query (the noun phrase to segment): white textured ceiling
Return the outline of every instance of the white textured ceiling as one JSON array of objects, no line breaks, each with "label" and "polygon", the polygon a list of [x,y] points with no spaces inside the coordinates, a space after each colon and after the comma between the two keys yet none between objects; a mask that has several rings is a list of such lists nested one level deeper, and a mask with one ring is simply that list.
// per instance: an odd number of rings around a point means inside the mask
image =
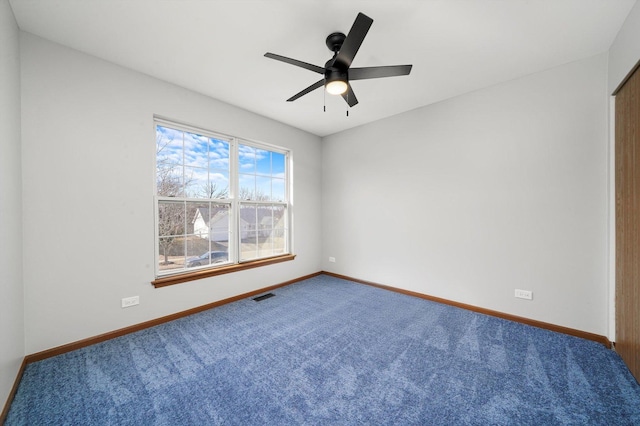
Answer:
[{"label": "white textured ceiling", "polygon": [[[636,0],[398,0],[392,1],[306,0],[9,0],[19,26],[22,30],[209,96],[321,136],[327,135],[498,83],[604,52],[608,49]],[[374,22],[352,65],[356,67],[404,64],[414,64],[410,76],[354,81],[352,86],[360,102],[346,114],[347,106],[341,97],[325,95],[321,88],[293,102],[284,101],[319,79],[317,73],[263,57],[267,51],[322,66],[332,55],[325,45],[325,37],[334,31],[348,32],[358,12],[368,14]]]}]

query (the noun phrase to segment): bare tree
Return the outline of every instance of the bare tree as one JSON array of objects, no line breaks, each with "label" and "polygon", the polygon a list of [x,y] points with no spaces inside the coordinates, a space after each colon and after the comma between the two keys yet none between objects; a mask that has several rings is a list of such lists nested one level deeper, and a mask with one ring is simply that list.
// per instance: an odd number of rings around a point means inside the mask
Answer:
[{"label": "bare tree", "polygon": [[172,141],[165,136],[159,133],[156,138],[156,145],[157,149],[156,156],[156,163],[157,195],[172,197],[182,196],[184,192],[184,186],[182,181],[181,164],[172,163],[169,155],[165,150]]},{"label": "bare tree", "polygon": [[163,202],[161,201],[158,206],[158,220],[159,244],[164,257],[163,265],[170,264],[168,257],[170,252],[176,241],[177,237],[183,235],[186,223],[186,206],[184,202]]},{"label": "bare tree", "polygon": [[208,199],[220,199],[228,197],[228,187],[223,188],[219,188],[215,182],[211,182],[202,186],[201,190],[199,195],[203,198]]},{"label": "bare tree", "polygon": [[[168,259],[169,254],[176,241],[176,237],[180,235],[184,235],[186,227],[187,210],[185,202],[176,202],[160,201],[158,207],[158,222],[159,244],[164,256],[163,265],[171,264]],[[157,195],[168,197],[178,197],[184,195],[184,186],[190,182],[183,182],[183,177],[181,172],[182,166],[171,162],[169,156],[164,149],[172,142],[163,135],[159,134],[156,142],[157,146],[156,163]]]},{"label": "bare tree", "polygon": [[255,191],[245,187],[241,187],[239,191],[239,199],[247,201],[269,201],[270,197],[264,194],[259,190],[255,190]]}]

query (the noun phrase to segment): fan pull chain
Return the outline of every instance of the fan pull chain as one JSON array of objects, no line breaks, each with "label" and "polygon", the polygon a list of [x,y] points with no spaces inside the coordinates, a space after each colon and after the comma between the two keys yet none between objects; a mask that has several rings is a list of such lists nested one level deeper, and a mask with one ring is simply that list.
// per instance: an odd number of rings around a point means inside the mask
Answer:
[{"label": "fan pull chain", "polygon": [[349,112],[349,94],[347,91],[345,99],[347,103],[346,115],[348,118]]},{"label": "fan pull chain", "polygon": [[349,114],[350,105],[349,100],[349,94],[347,91],[347,104],[348,106],[346,111],[346,115],[348,118]]}]

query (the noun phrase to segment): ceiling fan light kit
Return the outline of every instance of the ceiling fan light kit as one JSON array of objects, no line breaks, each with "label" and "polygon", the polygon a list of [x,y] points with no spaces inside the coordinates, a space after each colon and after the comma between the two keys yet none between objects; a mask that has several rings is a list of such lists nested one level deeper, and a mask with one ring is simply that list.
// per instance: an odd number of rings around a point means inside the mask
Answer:
[{"label": "ceiling fan light kit", "polygon": [[358,80],[407,75],[411,72],[412,65],[402,65],[356,68],[350,68],[352,62],[374,20],[360,12],[347,36],[339,32],[334,32],[327,37],[326,42],[327,47],[334,53],[333,57],[322,67],[279,55],[267,52],[264,56],[306,69],[323,75],[323,78],[286,100],[290,102],[303,96],[320,87],[324,86],[327,93],[334,95],[341,95],[351,108],[355,106],[358,102],[349,80]]},{"label": "ceiling fan light kit", "polygon": [[348,85],[346,81],[340,80],[333,80],[335,81],[330,81],[326,83],[325,87],[327,92],[328,93],[332,95],[340,95],[346,92],[348,88]]},{"label": "ceiling fan light kit", "polygon": [[340,95],[345,93],[348,89],[348,79],[347,74],[340,71],[334,68],[329,68],[325,74],[325,88],[327,92],[332,95]]}]

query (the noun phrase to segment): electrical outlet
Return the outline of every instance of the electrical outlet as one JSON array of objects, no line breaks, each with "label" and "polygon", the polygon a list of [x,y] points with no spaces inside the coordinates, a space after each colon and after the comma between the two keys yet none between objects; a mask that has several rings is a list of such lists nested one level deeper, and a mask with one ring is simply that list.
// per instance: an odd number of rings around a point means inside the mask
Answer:
[{"label": "electrical outlet", "polygon": [[329,262],[335,263],[336,261],[335,257],[329,257]]},{"label": "electrical outlet", "polygon": [[124,298],[121,301],[121,307],[124,308],[133,306],[139,304],[139,296],[134,296],[130,297]]},{"label": "electrical outlet", "polygon": [[518,298],[530,300],[532,300],[532,291],[525,290],[515,289],[515,297]]}]

